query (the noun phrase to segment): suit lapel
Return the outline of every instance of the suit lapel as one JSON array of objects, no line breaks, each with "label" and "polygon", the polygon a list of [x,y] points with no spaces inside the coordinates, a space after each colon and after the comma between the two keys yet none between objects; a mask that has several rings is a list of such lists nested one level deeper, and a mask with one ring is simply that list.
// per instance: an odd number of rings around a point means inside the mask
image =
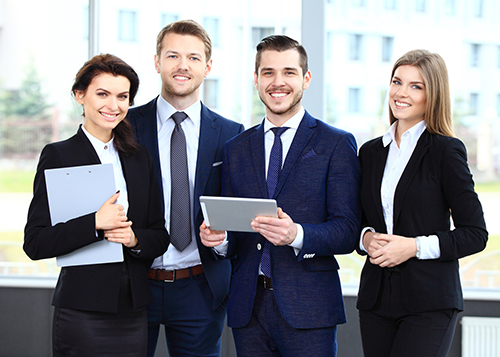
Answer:
[{"label": "suit lapel", "polygon": [[200,130],[195,178],[194,197],[194,216],[196,217],[200,208],[198,197],[202,195],[204,191],[216,156],[221,128],[217,123],[216,119],[205,106],[201,103],[201,115]]},{"label": "suit lapel", "polygon": [[266,160],[265,156],[264,135],[264,121],[256,128],[256,132],[250,137],[250,152],[254,170],[256,174],[258,186],[259,186],[262,198],[268,198],[268,194],[267,185],[265,174],[265,166]]},{"label": "suit lapel", "polygon": [[394,200],[394,213],[393,222],[394,226],[395,226],[400,213],[404,198],[406,192],[413,178],[417,172],[420,165],[420,163],[427,152],[428,151],[430,142],[429,143],[430,135],[426,129],[418,141],[414,151],[405,169],[404,170],[396,188]]},{"label": "suit lapel", "polygon": [[309,143],[315,132],[316,124],[315,119],[311,116],[306,111],[302,120],[298,127],[287,155],[280,174],[278,183],[274,195],[274,199],[278,196],[285,183],[288,176],[296,162],[301,156],[307,144]]},{"label": "suit lapel", "polygon": [[375,203],[375,207],[378,216],[383,227],[385,227],[385,222],[383,213],[380,188],[381,188],[383,176],[388,156],[389,150],[389,145],[385,147],[383,145],[382,138],[380,138],[375,148],[373,148],[372,152],[369,158],[372,169],[373,174],[371,177],[371,192],[373,195],[373,199]]},{"label": "suit lapel", "polygon": [[163,194],[162,179],[160,163],[158,143],[157,114],[157,105],[156,105],[158,97],[157,97],[141,108],[140,114],[140,119],[136,121],[137,138],[140,143],[146,146],[153,160],[155,167],[155,175],[160,189],[160,193],[162,197],[162,203],[163,201]]}]

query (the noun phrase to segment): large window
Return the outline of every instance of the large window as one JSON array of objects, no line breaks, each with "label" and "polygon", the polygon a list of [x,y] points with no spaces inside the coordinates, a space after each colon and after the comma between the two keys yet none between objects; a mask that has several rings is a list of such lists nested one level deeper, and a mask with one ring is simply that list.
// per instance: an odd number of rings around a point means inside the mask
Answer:
[{"label": "large window", "polygon": [[393,49],[394,45],[394,38],[385,36],[383,37],[382,38],[382,61],[385,62],[390,62],[392,58]]}]

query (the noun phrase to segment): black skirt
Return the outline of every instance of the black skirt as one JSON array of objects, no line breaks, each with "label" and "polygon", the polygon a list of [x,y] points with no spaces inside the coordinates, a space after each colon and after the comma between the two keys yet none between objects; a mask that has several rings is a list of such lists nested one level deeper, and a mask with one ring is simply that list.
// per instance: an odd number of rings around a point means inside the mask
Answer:
[{"label": "black skirt", "polygon": [[102,356],[139,357],[146,356],[147,350],[147,315],[145,306],[138,309],[133,309],[128,277],[126,273],[122,275],[119,301],[117,313],[109,313],[85,311],[59,307],[55,307],[53,322],[53,357],[60,357],[76,356],[81,357]]}]

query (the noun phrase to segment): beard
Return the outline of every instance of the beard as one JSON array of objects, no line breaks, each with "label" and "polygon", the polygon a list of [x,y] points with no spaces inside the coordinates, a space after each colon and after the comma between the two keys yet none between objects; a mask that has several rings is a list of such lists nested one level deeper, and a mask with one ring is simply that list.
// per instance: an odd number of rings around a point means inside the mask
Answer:
[{"label": "beard", "polygon": [[[268,111],[269,111],[273,114],[277,115],[281,115],[285,114],[289,112],[294,112],[296,108],[300,106],[303,95],[303,91],[302,90],[299,92],[295,93],[294,97],[293,97],[291,102],[287,105],[276,105],[272,106],[268,104],[266,99],[259,91],[259,96],[263,104],[264,104]],[[267,96],[267,93],[263,94]]]}]

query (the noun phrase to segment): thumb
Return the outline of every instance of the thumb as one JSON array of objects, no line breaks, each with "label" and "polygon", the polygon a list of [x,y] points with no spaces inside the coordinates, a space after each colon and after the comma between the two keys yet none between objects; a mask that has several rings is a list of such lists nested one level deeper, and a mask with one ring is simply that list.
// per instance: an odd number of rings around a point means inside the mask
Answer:
[{"label": "thumb", "polygon": [[109,198],[105,203],[106,204],[114,204],[116,200],[117,200],[120,194],[120,191],[119,190]]},{"label": "thumb", "polygon": [[278,218],[283,219],[283,218],[287,218],[289,217],[279,206],[278,209]]}]

